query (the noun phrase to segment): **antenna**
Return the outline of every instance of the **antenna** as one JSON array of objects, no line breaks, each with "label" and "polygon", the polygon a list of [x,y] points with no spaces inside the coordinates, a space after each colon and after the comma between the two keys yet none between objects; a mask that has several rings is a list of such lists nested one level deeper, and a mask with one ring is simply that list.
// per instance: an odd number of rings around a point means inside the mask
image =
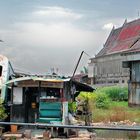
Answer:
[{"label": "antenna", "polygon": [[139,19],[139,14],[140,14],[138,9],[138,17]]}]

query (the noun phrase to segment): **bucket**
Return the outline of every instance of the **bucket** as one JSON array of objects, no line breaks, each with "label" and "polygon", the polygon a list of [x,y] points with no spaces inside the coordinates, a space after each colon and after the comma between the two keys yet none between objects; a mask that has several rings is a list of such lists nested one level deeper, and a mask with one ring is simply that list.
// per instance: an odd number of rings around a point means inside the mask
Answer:
[{"label": "bucket", "polygon": [[12,133],[16,133],[17,131],[17,125],[11,125],[11,131]]},{"label": "bucket", "polygon": [[30,139],[31,139],[31,130],[25,130],[24,133],[25,138]]}]

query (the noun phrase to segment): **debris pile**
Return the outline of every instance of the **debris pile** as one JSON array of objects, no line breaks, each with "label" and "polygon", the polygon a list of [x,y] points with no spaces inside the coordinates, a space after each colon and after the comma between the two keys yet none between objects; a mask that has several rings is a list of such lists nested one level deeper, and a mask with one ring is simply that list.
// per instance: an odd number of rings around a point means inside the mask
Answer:
[{"label": "debris pile", "polygon": [[133,126],[140,125],[135,122],[131,122],[130,120],[123,120],[125,121],[113,122],[105,122],[93,123],[90,125],[95,126],[115,126],[124,125]]}]

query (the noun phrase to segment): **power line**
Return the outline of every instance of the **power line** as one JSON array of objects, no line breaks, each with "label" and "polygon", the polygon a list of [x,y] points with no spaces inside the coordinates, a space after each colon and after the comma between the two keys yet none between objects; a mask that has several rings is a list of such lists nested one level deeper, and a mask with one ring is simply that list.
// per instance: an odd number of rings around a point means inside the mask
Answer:
[{"label": "power line", "polygon": [[84,52],[87,56],[91,57],[89,54],[84,51]]},{"label": "power line", "polygon": [[21,72],[27,74],[32,74],[28,71],[19,69],[20,68],[14,68],[14,71],[19,72]]},{"label": "power line", "polygon": [[72,78],[73,78],[78,67],[80,62],[83,55],[84,54],[85,54],[90,57],[92,57],[84,51],[82,51],[79,58],[75,68],[73,73]]}]

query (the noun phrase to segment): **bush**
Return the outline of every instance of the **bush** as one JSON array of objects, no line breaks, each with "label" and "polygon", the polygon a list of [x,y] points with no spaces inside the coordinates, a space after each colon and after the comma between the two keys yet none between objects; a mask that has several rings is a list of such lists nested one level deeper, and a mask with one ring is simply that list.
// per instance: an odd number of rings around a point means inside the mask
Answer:
[{"label": "bush", "polygon": [[93,93],[95,92],[80,92],[80,93],[77,98],[84,99],[82,100],[87,99],[94,100],[96,98],[96,94]]},{"label": "bush", "polygon": [[76,105],[78,105],[77,108],[78,110],[79,108],[82,112],[83,109],[84,112],[85,108],[85,107],[89,109],[86,111],[92,113],[93,109],[94,111],[95,106],[95,102],[96,94],[95,94],[92,92],[80,92],[80,93],[76,98],[78,104]]},{"label": "bush", "polygon": [[109,107],[110,100],[109,100],[108,96],[104,93],[98,93],[96,99],[96,106],[97,108],[108,109]]},{"label": "bush", "polygon": [[72,113],[75,113],[76,111],[76,102],[69,102],[68,105],[68,111]]},{"label": "bush", "polygon": [[128,88],[126,87],[121,88],[117,86],[113,86],[109,87],[105,87],[97,89],[97,92],[99,92],[107,94],[109,98],[113,101],[124,101],[128,100]]},{"label": "bush", "polygon": [[105,109],[109,108],[111,100],[112,101],[127,101],[128,99],[128,88],[126,87],[121,88],[117,86],[112,86],[108,87],[105,87],[99,88],[93,92],[80,92],[80,93],[77,98],[80,98],[80,100],[88,100],[88,105],[89,103],[90,110],[94,110],[95,107],[100,108]]},{"label": "bush", "polygon": [[79,99],[84,101],[88,100],[89,110],[92,110],[97,107],[97,108],[101,108],[105,109],[109,108],[110,99],[109,98],[105,93],[101,93],[100,91],[100,93],[96,91],[94,92],[80,92],[79,96],[76,98],[81,98]]},{"label": "bush", "polygon": [[3,103],[1,99],[0,100],[0,120],[4,120],[7,116],[7,115],[5,111],[5,106],[4,108]]}]

